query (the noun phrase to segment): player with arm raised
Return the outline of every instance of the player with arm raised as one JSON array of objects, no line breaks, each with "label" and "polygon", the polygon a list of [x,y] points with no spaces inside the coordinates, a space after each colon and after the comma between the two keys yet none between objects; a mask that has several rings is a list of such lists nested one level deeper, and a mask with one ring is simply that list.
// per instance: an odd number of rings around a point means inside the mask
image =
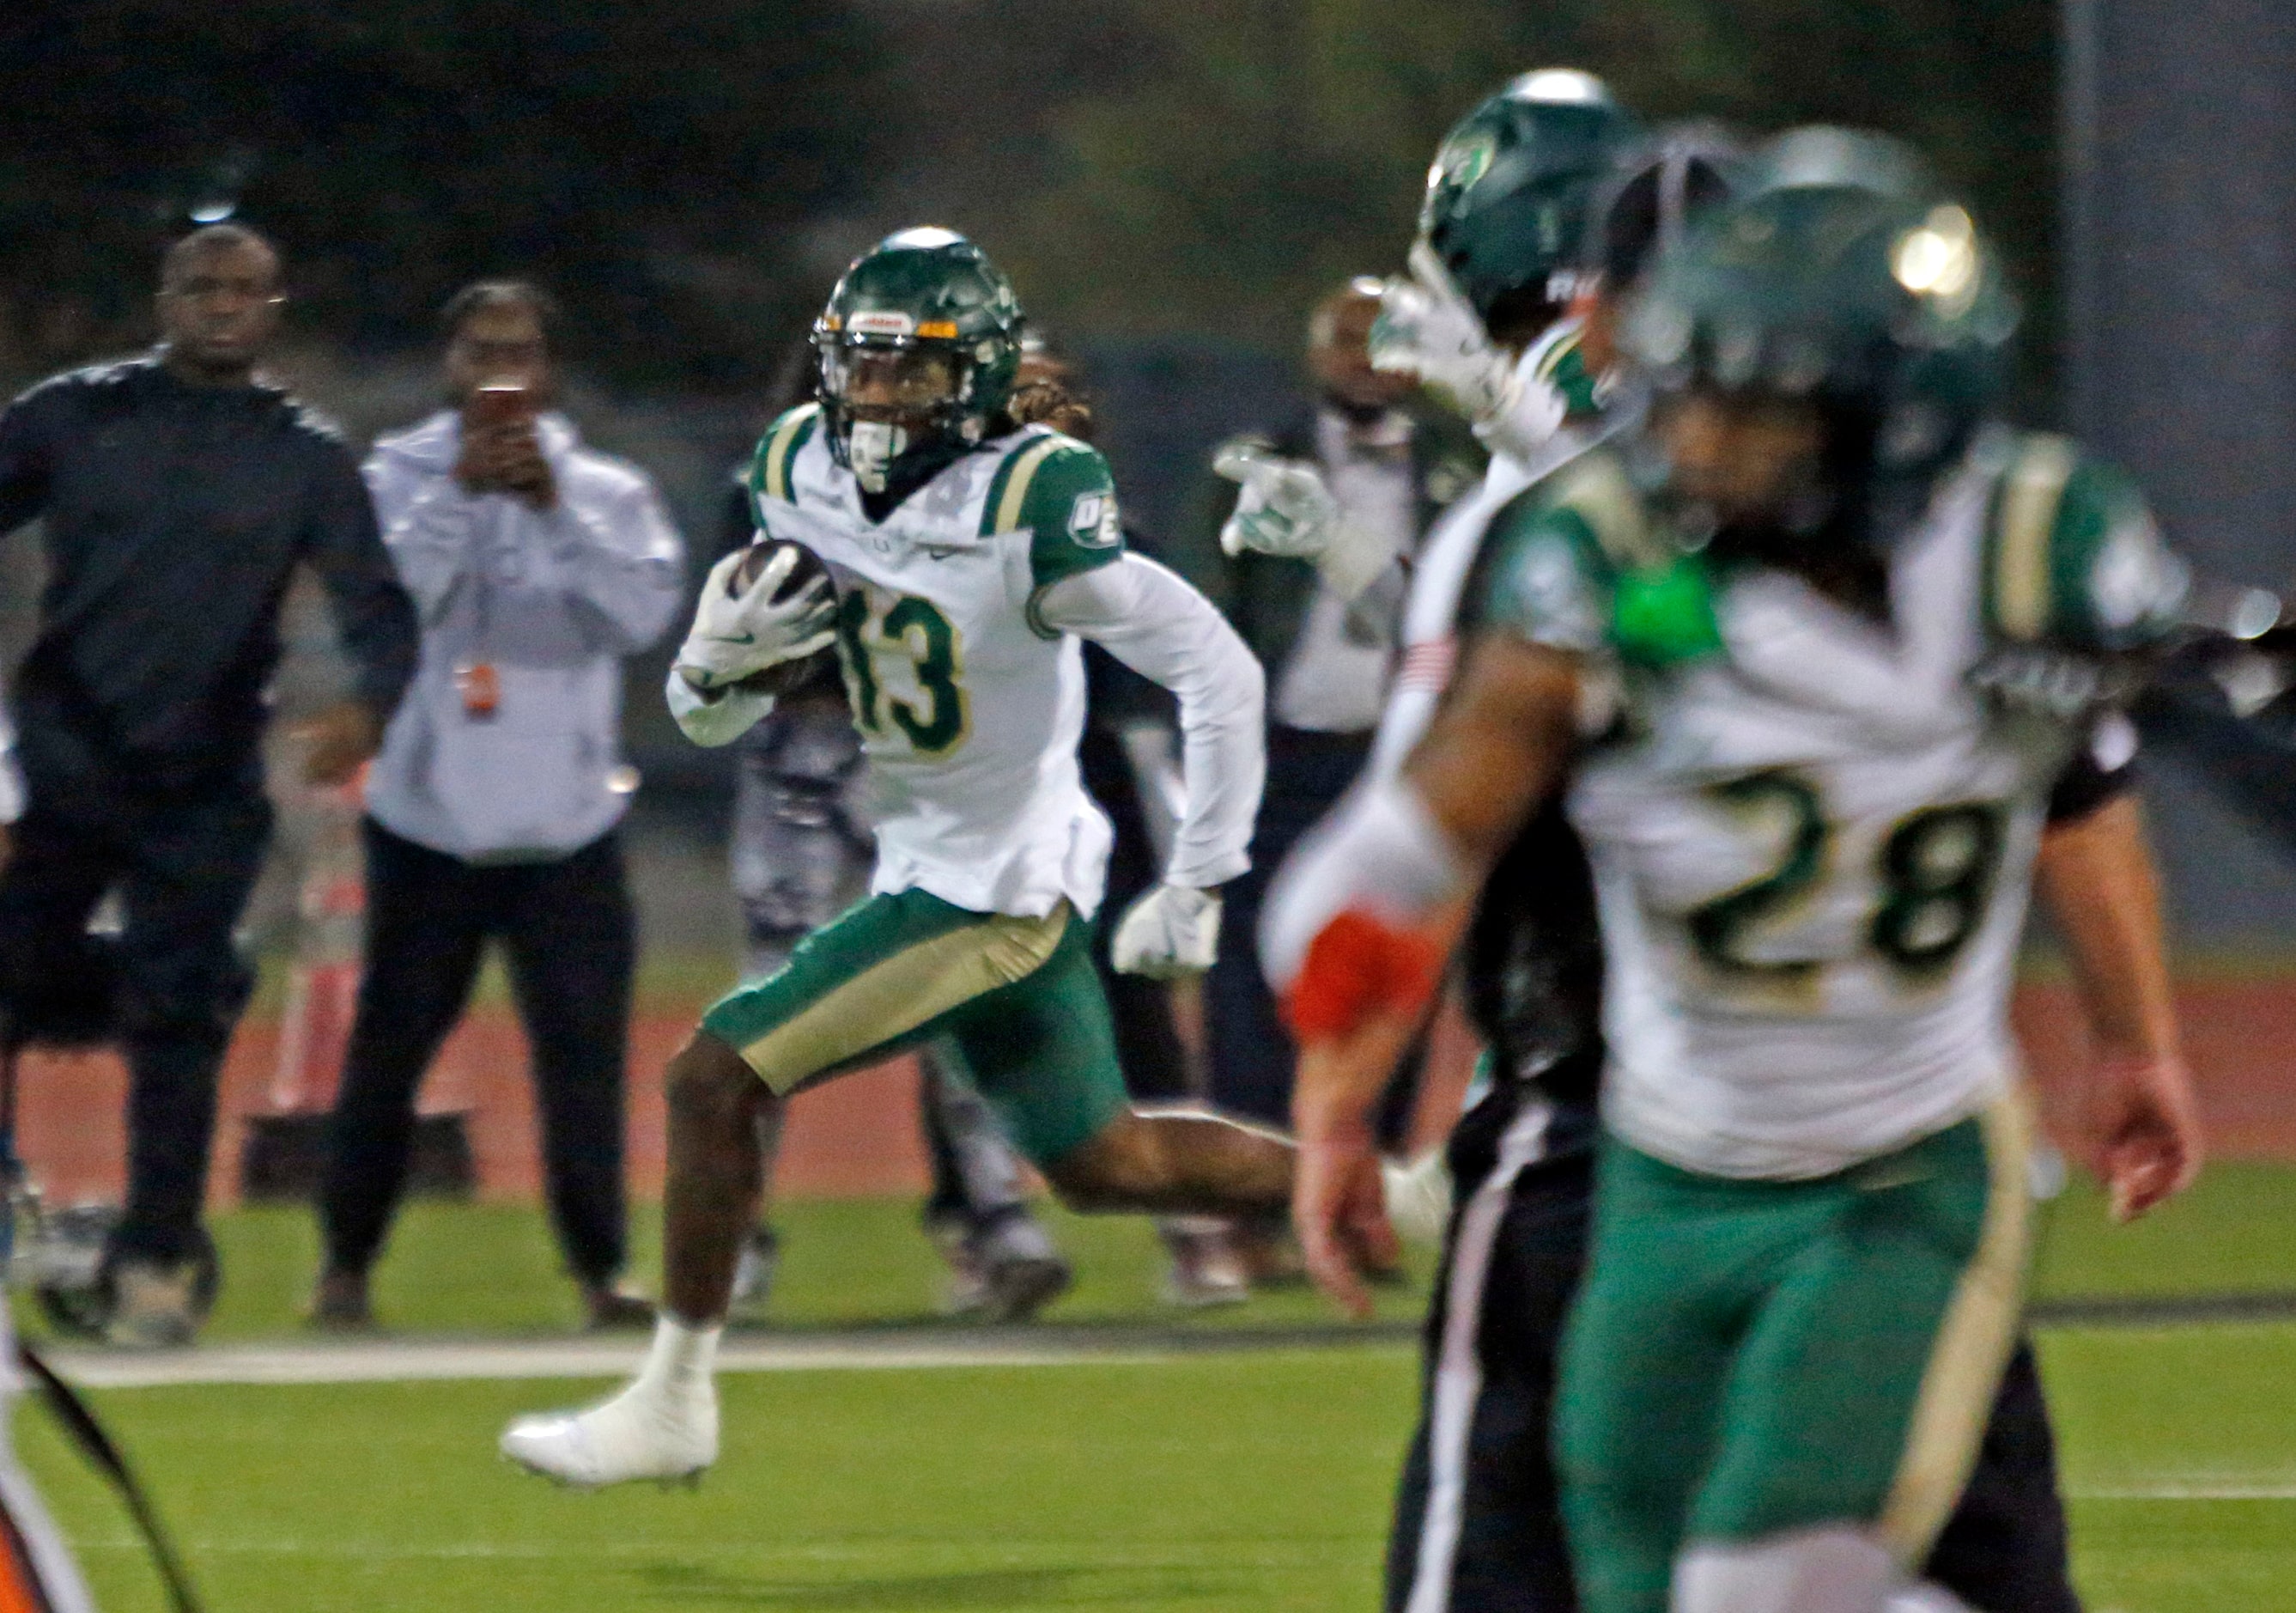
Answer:
[{"label": "player with arm raised", "polygon": [[1155,564],[1125,551],[1108,466],[1097,452],[1043,426],[1016,427],[1004,412],[1018,361],[1021,313],[1008,283],[975,245],[939,229],[905,231],[856,260],[816,325],[823,399],[782,416],[761,442],[751,479],[758,526],[776,545],[802,545],[828,577],[795,578],[800,550],[783,546],[734,593],[738,555],[720,564],[673,675],[668,695],[683,726],[701,743],[723,744],[769,706],[755,680],[835,641],[874,788],[878,853],[872,897],[800,944],[786,969],[718,1003],[668,1070],[670,1166],[666,1197],[665,1305],[652,1353],[635,1384],[601,1407],[512,1425],[502,1447],[513,1461],[566,1482],[591,1485],[705,1468],[715,1458],[717,1411],[709,1369],[741,1240],[757,1189],[757,1115],[803,1088],[930,1038],[962,1064],[1014,1139],[1068,1203],[1082,1209],[1261,1213],[1287,1205],[1292,1157],[1287,1141],[1201,1114],[1145,1114],[1129,1108],[1088,947],[1109,844],[1108,825],[1082,789],[1075,755],[1085,705],[1078,638],[1089,638],[1179,699],[1187,801],[1162,882],[1136,902],[1115,933],[1118,967],[1136,974],[1177,974],[1209,965],[1218,926],[1218,886],[1243,868],[1261,772],[1261,679],[1256,662],[1203,598]]},{"label": "player with arm raised", "polygon": [[[2180,579],[2130,489],[2056,439],[2018,437],[1982,421],[2011,322],[1974,228],[1890,149],[1817,130],[1775,144],[1754,194],[1694,235],[1639,314],[1636,342],[1663,383],[1655,424],[1628,454],[1590,454],[1516,511],[1463,676],[1408,767],[1298,867],[1265,938],[1313,1049],[1301,1071],[1301,1229],[1320,1276],[1341,1284],[1341,1233],[1375,1211],[1355,1152],[1363,1085],[1431,982],[1467,896],[1542,802],[1567,785],[1572,819],[1592,845],[1607,956],[1602,1187],[1591,1273],[1566,1362],[1561,1428],[1580,1597],[1594,1609],[1873,1609],[1920,1562],[1959,1488],[2013,1329],[2025,1204],[2003,1000],[2046,795],[2128,652],[2157,632]],[[2091,1153],[2130,1214],[2188,1181],[2198,1151],[2132,807],[2100,805],[2057,841],[2041,881],[2074,946],[2101,1050]]]},{"label": "player with arm raised", "polygon": [[[1427,687],[1424,673],[1448,638],[1449,620],[1427,631],[1429,588],[1455,598],[1483,531],[1498,506],[1592,440],[1600,411],[1595,374],[1581,350],[1582,323],[1570,313],[1580,276],[1575,267],[1589,191],[1637,127],[1599,78],[1570,69],[1545,69],[1521,75],[1474,109],[1448,133],[1430,171],[1410,278],[1388,282],[1368,345],[1374,368],[1410,374],[1464,415],[1491,456],[1483,485],[1447,510],[1407,564],[1369,532],[1340,521],[1338,504],[1314,464],[1238,443],[1224,449],[1214,468],[1242,485],[1234,511],[1220,532],[1223,548],[1309,560],[1341,596],[1362,600],[1409,585],[1398,687]],[[1390,711],[1419,709],[1409,696],[1390,703]]]}]

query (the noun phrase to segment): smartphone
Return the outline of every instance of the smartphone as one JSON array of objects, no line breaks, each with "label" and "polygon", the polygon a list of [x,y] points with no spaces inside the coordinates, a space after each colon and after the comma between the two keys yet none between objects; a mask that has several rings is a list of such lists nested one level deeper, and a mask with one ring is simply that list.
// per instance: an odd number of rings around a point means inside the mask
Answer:
[{"label": "smartphone", "polygon": [[480,385],[472,395],[466,415],[471,426],[481,428],[514,424],[529,420],[532,415],[530,396],[526,387],[517,383],[491,383]]}]

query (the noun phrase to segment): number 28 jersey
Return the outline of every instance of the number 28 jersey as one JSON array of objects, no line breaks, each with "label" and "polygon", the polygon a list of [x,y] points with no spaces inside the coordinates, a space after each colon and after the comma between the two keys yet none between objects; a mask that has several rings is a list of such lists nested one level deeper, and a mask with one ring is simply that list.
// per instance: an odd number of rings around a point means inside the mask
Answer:
[{"label": "number 28 jersey", "polygon": [[1487,605],[1488,624],[1586,655],[1589,686],[1616,690],[1616,721],[1584,754],[1567,803],[1595,868],[1606,960],[1604,1112],[1608,1126],[1633,1147],[1688,1169],[1727,1177],[1793,1179],[1831,1173],[1950,1125],[1983,1107],[2015,1073],[2006,1006],[2048,793],[2117,675],[2116,659],[2164,633],[2186,584],[2131,484],[2057,438],[1986,432],[1888,557],[1889,624],[1852,612],[1783,571],[1689,554],[1660,531],[1608,450],[1587,457],[1512,511]]},{"label": "number 28 jersey", "polygon": [[917,887],[970,910],[1043,917],[1064,898],[1089,917],[1102,897],[1111,830],[1082,785],[1076,753],[1086,704],[1078,642],[1043,628],[1032,611],[1038,594],[1063,578],[1115,561],[1123,551],[1114,493],[1104,459],[1092,448],[1040,426],[1026,427],[958,457],[875,523],[865,514],[855,478],[832,457],[816,405],[780,416],[761,441],[748,480],[759,531],[805,545],[827,564],[837,593],[837,653],[869,769],[878,858],[871,888],[882,894]]}]

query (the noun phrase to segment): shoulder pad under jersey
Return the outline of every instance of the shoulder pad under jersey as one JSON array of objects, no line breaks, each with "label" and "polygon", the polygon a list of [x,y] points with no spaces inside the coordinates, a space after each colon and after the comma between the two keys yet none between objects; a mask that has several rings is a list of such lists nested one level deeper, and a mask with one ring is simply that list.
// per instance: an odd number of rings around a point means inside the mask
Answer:
[{"label": "shoulder pad under jersey", "polygon": [[785,411],[769,427],[758,443],[746,481],[754,505],[758,498],[767,498],[784,502],[791,501],[791,468],[798,452],[820,427],[821,411],[818,404],[810,402]]},{"label": "shoulder pad under jersey", "polygon": [[1092,447],[1053,431],[1024,432],[990,479],[980,520],[983,536],[1025,531],[1030,533],[1031,588],[1039,590],[1063,579],[1114,562],[1123,551],[1120,521],[1111,475],[1104,457]]},{"label": "shoulder pad under jersey", "polygon": [[1480,613],[1484,623],[1542,645],[1584,654],[1608,652],[1630,664],[1658,668],[1713,654],[1721,647],[1710,577],[1702,556],[1680,551],[1657,527],[1616,454],[1600,449],[1579,457],[1503,508],[1492,524],[1497,555]]},{"label": "shoulder pad under jersey", "polygon": [[1568,417],[1584,417],[1600,413],[1601,407],[1595,378],[1591,372],[1583,353],[1583,329],[1574,321],[1565,323],[1533,350],[1533,374],[1562,397]]},{"label": "shoulder pad under jersey", "polygon": [[2166,543],[2134,481],[2115,466],[2089,457],[2067,437],[2031,432],[2017,439],[1988,510],[1983,597],[1987,627],[1997,638],[2011,643],[2091,653],[2135,651],[2158,641],[2175,624],[2190,583],[2189,567]]}]

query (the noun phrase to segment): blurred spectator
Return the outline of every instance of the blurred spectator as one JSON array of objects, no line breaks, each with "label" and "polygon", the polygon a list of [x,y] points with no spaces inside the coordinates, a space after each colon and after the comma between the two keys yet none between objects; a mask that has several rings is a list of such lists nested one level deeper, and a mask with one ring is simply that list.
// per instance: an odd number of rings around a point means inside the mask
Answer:
[{"label": "blurred spectator", "polygon": [[[1220,1108],[1287,1128],[1296,1051],[1259,969],[1255,940],[1266,885],[1298,838],[1335,802],[1366,761],[1395,662],[1407,565],[1440,511],[1480,480],[1482,456],[1463,423],[1445,412],[1414,407],[1411,378],[1371,368],[1366,342],[1380,306],[1378,281],[1357,280],[1324,299],[1309,319],[1307,367],[1315,394],[1283,430],[1248,440],[1254,450],[1316,472],[1330,521],[1350,537],[1332,550],[1387,558],[1344,576],[1328,563],[1223,547],[1220,529],[1242,507],[1228,481],[1210,481],[1178,564],[1226,613],[1265,666],[1268,685],[1267,782],[1250,849],[1251,869],[1227,887],[1218,959],[1205,982],[1210,1095]],[[1400,1079],[1385,1122],[1392,1131],[1406,1121],[1411,1080]]]},{"label": "blurred spectator", "polygon": [[422,662],[407,701],[390,726],[368,785],[365,968],[335,1113],[321,1212],[327,1249],[312,1320],[336,1328],[371,1324],[368,1278],[405,1182],[420,1081],[466,1003],[489,938],[504,943],[512,993],[531,1044],[553,1221],[594,1327],[645,1323],[651,1308],[617,1287],[625,1259],[624,1077],[635,955],[634,922],[618,828],[636,779],[619,760],[622,658],[648,647],[668,627],[683,595],[682,547],[650,478],[634,467],[586,449],[552,401],[551,304],[535,286],[499,280],[471,285],[444,312],[448,408],[378,444],[366,466],[390,552],[422,613]]},{"label": "blurred spectator", "polygon": [[[1119,915],[1159,881],[1182,803],[1175,701],[1166,691],[1088,641],[1082,647],[1089,704],[1078,755],[1085,786],[1110,819],[1113,834],[1103,911]],[[1108,999],[1127,1091],[1139,1104],[1187,1103],[1202,1096],[1176,1018],[1175,983],[1117,971],[1111,952],[1113,924],[1103,924],[1094,940],[1093,958]],[[1158,1232],[1171,1260],[1163,1288],[1166,1300],[1192,1309],[1238,1303],[1249,1298],[1249,1285],[1223,1219],[1207,1216],[1158,1216]],[[1086,442],[1097,442],[1099,423],[1066,358],[1034,335],[1026,345],[1011,410],[1015,419],[1041,423]],[[1128,547],[1154,557],[1160,545],[1128,523],[1124,536]]]},{"label": "blurred spectator", "polygon": [[[259,755],[282,597],[297,564],[311,565],[328,592],[356,674],[356,691],[308,724],[306,771],[316,782],[345,782],[373,753],[416,658],[414,614],[385,554],[355,459],[333,432],[254,373],[284,302],[278,255],[250,230],[217,225],[179,240],[165,258],[157,304],[163,340],[150,356],[59,376],[29,391],[0,416],[0,532],[42,516],[50,572],[37,638],[13,691],[28,803],[0,888],[0,1003],[4,1003],[6,1057],[30,1041],[119,1038],[130,1066],[128,1199],[104,1256],[111,1338],[124,1345],[178,1345],[192,1337],[216,1281],[213,1249],[201,1223],[220,1065],[251,982],[232,934],[258,869],[271,824]],[[125,915],[115,953],[87,935],[90,914],[116,889]]]}]

